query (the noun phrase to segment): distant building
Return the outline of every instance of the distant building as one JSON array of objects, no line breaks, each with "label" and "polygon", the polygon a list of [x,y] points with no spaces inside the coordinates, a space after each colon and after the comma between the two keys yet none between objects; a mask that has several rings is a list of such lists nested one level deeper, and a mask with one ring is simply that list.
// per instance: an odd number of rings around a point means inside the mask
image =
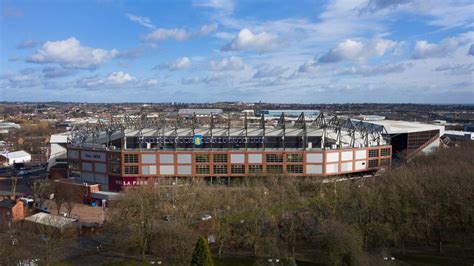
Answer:
[{"label": "distant building", "polygon": [[224,110],[220,109],[179,109],[178,114],[181,116],[191,116],[195,114],[197,116],[209,116],[212,114],[216,115],[217,114],[222,114]]},{"label": "distant building", "polygon": [[16,163],[25,163],[30,162],[32,158],[30,154],[24,150],[20,150],[20,151],[11,152],[7,152],[2,154],[0,154],[0,164],[8,165],[12,165]]},{"label": "distant building", "polygon": [[249,116],[253,116],[255,115],[255,111],[250,109],[246,109],[248,110],[242,110],[241,113],[243,114],[247,114]]},{"label": "distant building", "polygon": [[465,124],[464,127],[464,129],[462,130],[470,132],[474,132],[474,123],[470,123],[472,124]]},{"label": "distant building", "polygon": [[20,129],[21,127],[20,125],[12,122],[0,122],[0,134],[6,134],[12,129]]},{"label": "distant building", "polygon": [[459,131],[449,130],[450,131],[445,131],[444,137],[449,137],[449,139],[456,141],[474,140],[474,132]]},{"label": "distant building", "polygon": [[300,110],[284,109],[282,110],[260,110],[256,112],[256,115],[261,116],[262,114],[266,116],[264,117],[271,118],[277,118],[281,117],[282,113],[284,113],[285,117],[290,118],[296,118],[303,113],[304,113],[305,117],[310,119],[314,119],[315,118],[320,114],[320,110]]},{"label": "distant building", "polygon": [[359,119],[367,121],[376,121],[385,120],[385,117],[384,116],[374,115],[361,115],[357,118]]}]

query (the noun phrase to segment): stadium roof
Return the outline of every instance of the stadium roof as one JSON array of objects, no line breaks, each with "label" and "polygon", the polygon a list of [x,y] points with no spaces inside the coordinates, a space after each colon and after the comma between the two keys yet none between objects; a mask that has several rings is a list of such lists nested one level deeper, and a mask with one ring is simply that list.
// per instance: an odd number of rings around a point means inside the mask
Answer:
[{"label": "stadium roof", "polygon": [[393,134],[412,133],[426,131],[435,130],[439,130],[441,136],[444,132],[444,126],[428,124],[416,122],[412,122],[395,120],[380,120],[376,121],[369,121],[371,123],[383,126],[386,130],[388,134]]}]

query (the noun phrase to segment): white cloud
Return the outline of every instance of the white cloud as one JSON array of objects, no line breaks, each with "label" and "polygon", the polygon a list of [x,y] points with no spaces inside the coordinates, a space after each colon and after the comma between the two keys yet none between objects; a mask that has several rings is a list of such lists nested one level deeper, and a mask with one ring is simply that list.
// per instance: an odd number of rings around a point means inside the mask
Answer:
[{"label": "white cloud", "polygon": [[201,36],[206,36],[216,31],[218,27],[219,26],[215,23],[211,23],[213,24],[206,24],[201,27],[197,34]]},{"label": "white cloud", "polygon": [[178,41],[184,41],[190,39],[194,37],[201,37],[209,35],[217,29],[217,24],[213,23],[214,24],[208,24],[204,25],[198,30],[193,32],[183,28],[175,28],[169,29],[159,28],[148,34],[143,39],[147,41],[163,41],[171,39]]},{"label": "white cloud", "polygon": [[106,83],[111,84],[123,84],[131,81],[136,80],[136,78],[127,73],[120,71],[118,72],[112,72],[107,78],[107,79]]},{"label": "white cloud", "polygon": [[210,75],[212,76],[204,77],[191,77],[183,78],[180,82],[184,85],[191,85],[203,83],[208,85],[213,84],[219,83],[227,78],[227,79],[229,78],[221,75]]},{"label": "white cloud", "polygon": [[101,87],[116,87],[125,85],[133,81],[137,81],[135,77],[127,73],[120,71],[116,72],[113,72],[106,76],[105,77],[101,76],[96,76],[79,79],[76,82],[77,87],[89,88],[98,89]]},{"label": "white cloud", "polygon": [[413,1],[411,0],[368,0],[366,4],[361,7],[361,12],[375,12],[386,9],[394,9],[400,6],[408,4]]},{"label": "white cloud", "polygon": [[253,76],[253,78],[262,78],[275,77],[279,76],[287,71],[289,68],[284,67],[280,66],[270,67],[271,66],[267,66],[260,68]]},{"label": "white cloud", "polygon": [[245,68],[245,65],[243,61],[240,57],[232,56],[231,57],[222,59],[221,61],[210,61],[209,64],[209,70],[214,71],[226,71],[237,70],[241,70]]},{"label": "white cloud", "polygon": [[16,82],[32,81],[32,80],[36,79],[37,75],[36,76],[37,73],[31,69],[26,69],[18,73],[13,73],[5,75],[5,76],[9,81]]},{"label": "white cloud", "polygon": [[174,39],[178,41],[183,41],[191,38],[192,34],[188,31],[184,29],[177,28],[171,29],[167,29],[159,28],[161,29],[157,29],[145,37],[145,40],[152,41],[162,41],[170,39]]},{"label": "white cloud", "polygon": [[114,49],[108,50],[93,48],[82,46],[78,40],[73,37],[60,41],[48,41],[33,55],[28,60],[29,62],[40,63],[57,63],[64,67],[69,68],[91,69],[100,66],[118,55],[118,51]]},{"label": "white cloud", "polygon": [[317,61],[313,60],[308,60],[303,64],[298,67],[298,72],[301,73],[308,73],[312,72],[316,69],[317,63]]},{"label": "white cloud", "polygon": [[41,73],[40,73],[34,69],[30,68],[27,68],[15,73],[16,72],[7,72],[6,74],[2,75],[2,80],[6,80],[6,87],[18,88],[29,87],[35,87],[41,84],[42,80],[42,78]]},{"label": "white cloud", "polygon": [[200,1],[195,1],[194,5],[197,6],[201,7],[205,7],[214,9],[219,10],[230,13],[231,12],[234,10],[234,2],[231,0],[207,0],[203,1],[199,0]]},{"label": "white cloud", "polygon": [[470,63],[472,64],[447,64],[441,65],[435,68],[435,71],[442,72],[452,75],[469,75],[473,73],[474,73],[474,64]]},{"label": "white cloud", "polygon": [[428,42],[423,40],[421,41],[417,41],[414,50],[413,59],[421,59],[437,57],[444,57],[450,54],[458,48],[459,42],[454,38],[449,38],[444,40],[438,44]]},{"label": "white cloud", "polygon": [[252,50],[254,50],[259,52],[263,52],[267,51],[274,50],[280,46],[279,40],[275,35],[265,32],[255,34],[249,29],[245,28],[240,31],[234,39],[223,47],[221,50],[226,51]]},{"label": "white cloud", "polygon": [[77,71],[73,69],[59,67],[51,66],[45,66],[41,71],[45,78],[56,78],[68,76],[75,74],[76,74]]},{"label": "white cloud", "polygon": [[412,64],[406,64],[400,63],[396,64],[390,63],[388,64],[379,65],[373,66],[366,66],[368,65],[360,66],[352,66],[351,68],[343,70],[338,74],[346,74],[366,76],[371,76],[384,75],[394,73],[400,73],[404,71],[408,68],[412,66]]},{"label": "white cloud", "polygon": [[358,7],[361,14],[368,13],[372,16],[376,13],[380,16],[387,16],[402,12],[410,13],[418,15],[426,16],[426,23],[430,25],[440,26],[448,28],[468,25],[473,22],[472,15],[472,11],[474,8],[474,3],[470,0],[456,0],[452,1],[448,0],[432,0],[428,1],[424,0],[369,0]]},{"label": "white cloud", "polygon": [[138,16],[128,13],[125,13],[126,16],[130,21],[135,22],[145,27],[150,28],[155,28],[155,27],[152,22],[150,18],[146,17]]},{"label": "white cloud", "polygon": [[149,86],[156,86],[158,84],[158,80],[154,79],[149,79],[151,80],[146,81],[146,84]]},{"label": "white cloud", "polygon": [[145,52],[147,47],[143,45],[139,45],[141,46],[134,47],[127,50],[124,50],[118,53],[117,58],[132,60],[132,59],[136,59],[144,55]]},{"label": "white cloud", "polygon": [[187,57],[183,57],[175,60],[175,61],[162,64],[159,65],[153,68],[154,69],[168,69],[169,71],[173,71],[185,69],[190,67],[191,65],[191,60]]},{"label": "white cloud", "polygon": [[197,77],[186,77],[181,80],[181,83],[184,85],[191,85],[200,83],[203,80]]},{"label": "white cloud", "polygon": [[374,39],[368,42],[361,41],[349,39],[337,44],[335,48],[332,49],[322,56],[317,60],[321,63],[331,63],[343,61],[357,61],[364,60],[368,59],[372,57],[380,57],[384,55],[389,51],[395,49],[398,45],[398,43],[390,40],[382,39]]},{"label": "white cloud", "polygon": [[30,39],[26,39],[28,40],[24,40],[17,44],[16,48],[19,49],[26,49],[36,47],[39,43],[38,41]]}]

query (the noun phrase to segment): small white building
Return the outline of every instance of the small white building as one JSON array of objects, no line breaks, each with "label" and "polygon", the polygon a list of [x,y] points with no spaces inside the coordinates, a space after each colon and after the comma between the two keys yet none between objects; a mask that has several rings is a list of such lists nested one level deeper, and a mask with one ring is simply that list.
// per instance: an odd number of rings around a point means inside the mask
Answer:
[{"label": "small white building", "polygon": [[36,224],[53,227],[61,231],[61,232],[68,228],[74,227],[76,224],[76,220],[74,219],[58,216],[40,212],[33,215],[25,218],[25,221],[30,222],[34,224]]},{"label": "small white building", "polygon": [[31,160],[31,155],[27,152],[23,150],[19,150],[21,151],[9,152],[8,152],[1,154],[0,155],[0,162],[7,165],[12,165],[16,163],[23,163],[30,162]]}]

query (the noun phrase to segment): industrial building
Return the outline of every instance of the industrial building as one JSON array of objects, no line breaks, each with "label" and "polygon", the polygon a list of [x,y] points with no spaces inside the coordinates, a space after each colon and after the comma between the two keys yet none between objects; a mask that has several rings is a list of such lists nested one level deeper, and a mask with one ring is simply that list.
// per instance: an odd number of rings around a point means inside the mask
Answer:
[{"label": "industrial building", "polygon": [[224,110],[220,109],[179,109],[178,112],[178,114],[184,117],[185,116],[192,117],[193,115],[200,116],[209,116],[213,115],[222,114]]},{"label": "industrial building", "polygon": [[17,163],[25,163],[30,162],[32,158],[30,154],[24,150],[20,150],[20,151],[9,152],[1,153],[0,156],[0,165],[6,165],[11,166]]},{"label": "industrial building", "polygon": [[[123,187],[135,185],[149,178],[185,177],[224,178],[228,179],[257,176],[278,175],[320,177],[335,175],[350,175],[376,171],[391,165],[392,152],[391,137],[398,137],[402,134],[415,134],[415,128],[406,132],[397,131],[396,125],[403,126],[393,121],[365,121],[326,115],[322,112],[313,120],[308,121],[303,112],[295,119],[287,119],[283,111],[276,125],[268,125],[263,114],[259,124],[249,124],[245,118],[243,125],[236,126],[229,120],[224,124],[218,124],[213,121],[222,121],[211,116],[211,122],[207,124],[198,123],[198,118],[195,114],[190,125],[183,125],[178,116],[174,124],[162,117],[149,118],[145,115],[112,120],[110,124],[98,124],[91,128],[79,128],[73,131],[68,146],[68,155],[69,177],[75,177],[83,182],[99,184],[101,190],[120,191]],[[424,149],[427,144],[423,142],[417,149]],[[405,127],[414,127],[406,122]]]}]

